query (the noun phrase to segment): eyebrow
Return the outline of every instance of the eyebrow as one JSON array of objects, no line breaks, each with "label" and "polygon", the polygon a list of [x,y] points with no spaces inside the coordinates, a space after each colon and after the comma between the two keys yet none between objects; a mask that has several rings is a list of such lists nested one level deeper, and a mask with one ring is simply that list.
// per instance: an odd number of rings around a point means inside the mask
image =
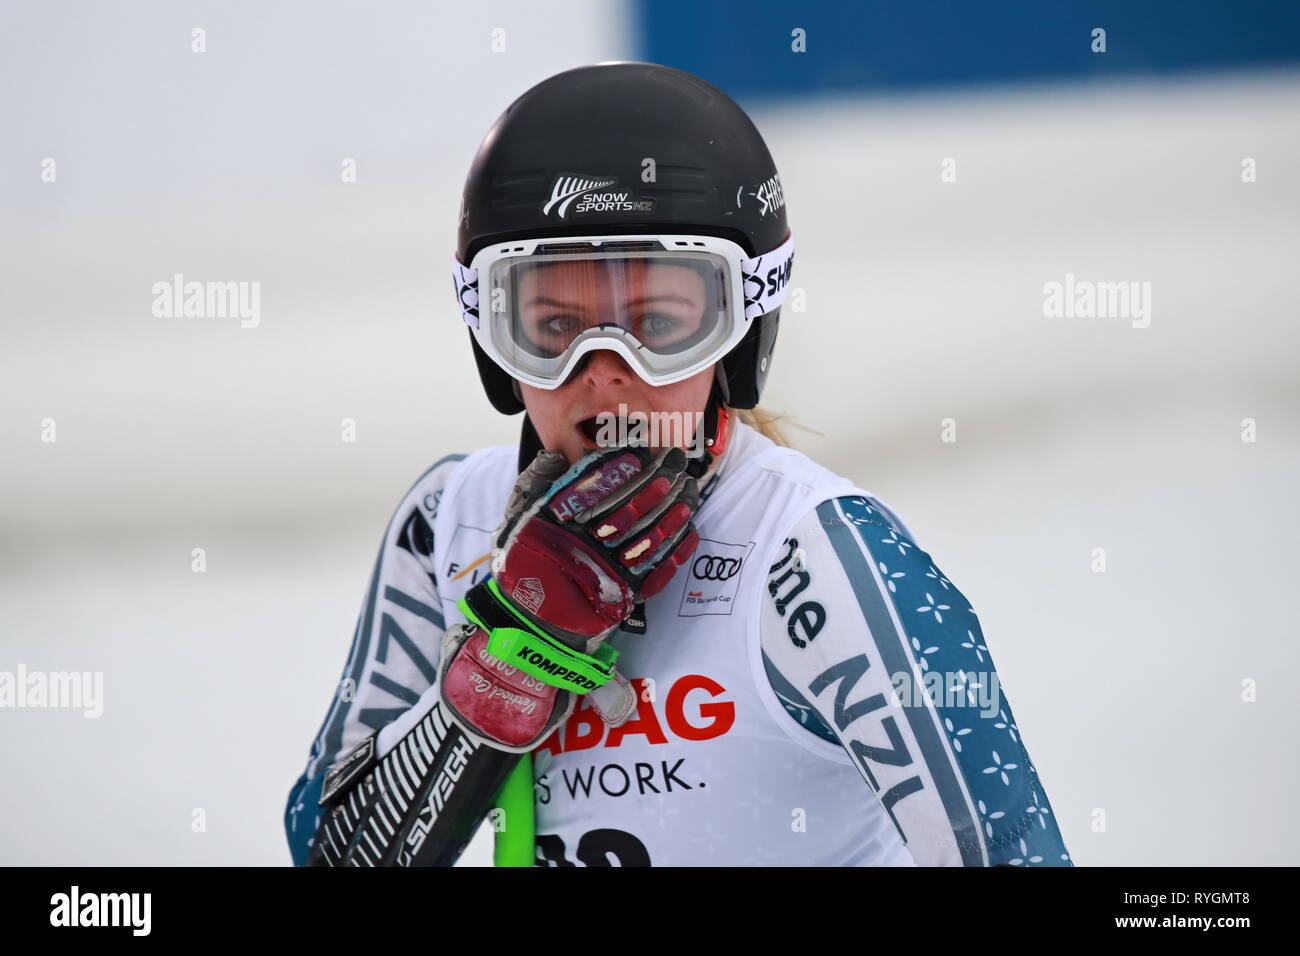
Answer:
[{"label": "eyebrow", "polygon": [[[649,296],[642,296],[628,301],[624,305],[635,306],[653,302],[675,302],[690,306],[698,305],[694,300],[677,294],[661,294]],[[538,305],[568,308],[585,305],[587,303],[566,303],[543,295],[534,297],[524,302],[524,308]]]}]

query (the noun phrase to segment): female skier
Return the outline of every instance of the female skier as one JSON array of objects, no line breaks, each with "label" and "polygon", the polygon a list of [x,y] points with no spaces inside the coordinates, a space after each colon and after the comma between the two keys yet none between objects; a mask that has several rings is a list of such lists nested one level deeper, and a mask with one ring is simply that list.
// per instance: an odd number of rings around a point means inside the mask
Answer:
[{"label": "female skier", "polygon": [[487,133],[465,182],[453,280],[487,398],[504,415],[525,411],[520,443],[441,458],[400,503],[385,535],[337,693],[289,799],[285,824],[297,865],[450,865],[486,816],[498,832],[498,857],[523,841],[524,862],[546,865],[1073,865],[1001,687],[974,610],[894,512],[874,495],[788,447],[756,408],[770,367],[794,257],[781,183],[767,147],[747,115],[725,94],[691,74],[650,63],[605,63],[558,73],[520,96]]}]

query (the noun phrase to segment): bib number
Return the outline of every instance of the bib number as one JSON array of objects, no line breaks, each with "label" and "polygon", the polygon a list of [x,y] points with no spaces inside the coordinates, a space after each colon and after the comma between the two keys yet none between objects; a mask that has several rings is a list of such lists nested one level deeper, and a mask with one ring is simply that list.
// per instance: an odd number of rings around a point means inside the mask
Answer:
[{"label": "bib number", "polygon": [[554,834],[538,835],[535,841],[537,866],[572,867],[580,864],[589,867],[636,866],[647,867],[652,865],[648,851],[642,842],[632,834],[614,829],[597,829],[585,833],[578,842],[576,853],[577,863],[571,862],[566,858],[566,847],[562,838]]}]

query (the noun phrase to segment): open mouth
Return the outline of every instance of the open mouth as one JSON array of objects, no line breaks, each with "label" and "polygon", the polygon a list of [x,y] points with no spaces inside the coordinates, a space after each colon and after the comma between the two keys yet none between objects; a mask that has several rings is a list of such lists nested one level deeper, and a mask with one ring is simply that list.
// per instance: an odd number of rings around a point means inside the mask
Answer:
[{"label": "open mouth", "polygon": [[585,448],[610,447],[626,443],[631,431],[632,420],[628,417],[602,413],[579,422],[574,428],[581,437]]},{"label": "open mouth", "polygon": [[[607,423],[611,420],[603,416],[593,416],[578,423],[576,428],[583,439],[584,447],[599,447],[602,434],[609,436],[609,427]],[[618,427],[617,421],[614,428]]]}]

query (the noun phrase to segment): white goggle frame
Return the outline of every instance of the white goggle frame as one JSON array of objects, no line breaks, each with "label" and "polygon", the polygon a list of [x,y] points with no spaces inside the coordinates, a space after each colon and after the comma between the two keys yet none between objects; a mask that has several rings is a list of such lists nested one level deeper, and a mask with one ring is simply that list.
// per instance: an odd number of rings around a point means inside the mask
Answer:
[{"label": "white goggle frame", "polygon": [[[736,242],[712,236],[647,234],[564,236],[517,240],[489,245],[478,252],[467,267],[453,256],[453,279],[463,321],[469,326],[481,350],[515,379],[540,389],[553,390],[565,383],[586,354],[600,348],[618,353],[643,380],[655,387],[687,379],[718,361],[743,339],[753,319],[777,309],[788,297],[794,250],[792,234],[777,248],[751,259]],[[663,252],[708,253],[725,259],[731,288],[727,290],[729,333],[701,355],[687,350],[671,370],[657,369],[647,362],[646,350],[629,330],[611,326],[590,329],[577,338],[560,357],[564,361],[554,376],[543,376],[516,366],[497,347],[489,322],[480,322],[479,277],[490,275],[493,265],[505,259],[538,255],[539,248],[562,244],[590,244],[597,252],[603,243],[617,244],[653,241]],[[735,304],[743,302],[743,314]]]}]

